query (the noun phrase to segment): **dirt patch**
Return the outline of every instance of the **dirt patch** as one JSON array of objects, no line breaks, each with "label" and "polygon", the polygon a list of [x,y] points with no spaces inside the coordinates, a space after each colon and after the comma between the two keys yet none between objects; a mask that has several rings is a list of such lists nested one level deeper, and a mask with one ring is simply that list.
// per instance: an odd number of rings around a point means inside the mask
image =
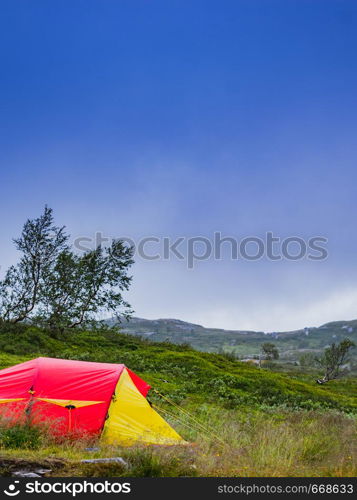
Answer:
[{"label": "dirt patch", "polygon": [[0,476],[5,477],[13,476],[14,473],[21,472],[35,473],[40,470],[46,470],[51,471],[44,474],[38,474],[41,476],[50,476],[54,473],[57,473],[66,466],[67,462],[65,459],[55,458],[49,458],[41,460],[32,460],[17,458],[0,457]]}]

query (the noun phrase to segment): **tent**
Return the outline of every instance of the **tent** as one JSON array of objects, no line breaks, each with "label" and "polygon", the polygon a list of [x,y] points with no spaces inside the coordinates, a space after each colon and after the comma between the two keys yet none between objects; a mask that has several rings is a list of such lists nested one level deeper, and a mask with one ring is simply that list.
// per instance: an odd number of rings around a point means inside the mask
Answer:
[{"label": "tent", "polygon": [[131,445],[139,442],[149,444],[184,444],[185,442],[176,432],[151,406],[146,398],[150,386],[123,364],[116,364],[76,361],[41,357],[0,371],[0,411],[3,416],[16,420],[21,418],[36,423],[45,422],[54,432],[81,435],[101,434],[101,439],[108,444]]}]

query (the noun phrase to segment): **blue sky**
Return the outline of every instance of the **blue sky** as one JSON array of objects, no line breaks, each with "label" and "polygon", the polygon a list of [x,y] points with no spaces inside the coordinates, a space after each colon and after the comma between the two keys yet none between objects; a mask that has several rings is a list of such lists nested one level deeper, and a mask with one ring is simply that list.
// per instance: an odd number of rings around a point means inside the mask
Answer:
[{"label": "blue sky", "polygon": [[270,262],[267,258],[252,262],[208,259],[189,271],[184,261],[137,261],[133,269],[134,283],[128,297],[139,317],[176,317],[210,326],[271,330],[286,329],[357,317],[356,223],[357,81],[357,3],[353,0],[214,0],[167,1],[145,0],[53,0],[1,0],[0,5],[0,153],[1,175],[0,220],[3,235],[0,256],[2,270],[17,259],[10,241],[20,230],[25,218],[38,215],[46,202],[55,210],[57,222],[66,224],[71,235],[92,237],[98,230],[108,237],[181,236],[204,236],[211,238],[215,231],[240,239],[250,235],[262,237],[268,230],[281,237],[296,235],[306,239],[319,234],[329,239],[327,261]]}]

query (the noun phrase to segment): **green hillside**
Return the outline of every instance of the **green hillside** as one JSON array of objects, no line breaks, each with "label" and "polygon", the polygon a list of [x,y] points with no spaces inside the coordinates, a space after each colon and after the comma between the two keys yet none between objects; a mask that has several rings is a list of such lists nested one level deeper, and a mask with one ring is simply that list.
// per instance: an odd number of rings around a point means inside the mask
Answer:
[{"label": "green hillside", "polygon": [[285,404],[292,407],[311,408],[337,408],[349,411],[356,409],[357,391],[352,391],[352,386],[356,387],[354,379],[333,381],[322,387],[316,384],[313,375],[276,373],[234,360],[227,356],[197,351],[187,346],[164,343],[154,343],[141,338],[111,331],[71,332],[58,337],[50,336],[47,332],[34,327],[18,326],[10,330],[7,326],[0,331],[0,368],[39,356],[57,357],[89,361],[123,363],[139,374],[161,391],[179,400],[189,397],[220,404],[232,408],[244,405],[270,405]]},{"label": "green hillside", "polygon": [[[98,451],[88,455],[86,442],[54,443],[51,437],[36,436],[36,446],[19,445],[18,436],[10,435],[0,428],[0,473],[7,476],[20,460],[52,469],[51,475],[136,476],[178,475],[247,476],[352,475],[356,473],[357,451],[355,447],[357,404],[357,380],[353,377],[332,381],[323,386],[316,385],[313,374],[276,372],[237,361],[230,356],[197,351],[188,346],[154,342],[114,331],[78,331],[55,336],[33,326],[0,327],[0,369],[39,356],[44,356],[91,361],[124,363],[151,384],[160,394],[150,390],[149,398],[158,410],[192,446],[176,449],[152,448],[110,449],[100,446]],[[82,458],[121,456],[128,461],[129,472],[117,466],[85,466],[79,462]]]},{"label": "green hillside", "polygon": [[[152,341],[168,341],[179,344],[188,343],[196,349],[209,352],[230,352],[240,358],[258,356],[261,344],[268,341],[274,342],[279,350],[281,359],[287,361],[298,361],[300,356],[308,351],[318,355],[325,347],[333,342],[339,342],[347,337],[357,343],[357,320],[331,322],[318,327],[308,327],[293,331],[279,332],[265,332],[206,328],[202,326],[173,319],[166,319],[150,320],[138,318],[132,318],[129,322],[123,321],[121,327],[124,332],[144,337]],[[351,352],[353,364],[357,366],[357,349]]]}]

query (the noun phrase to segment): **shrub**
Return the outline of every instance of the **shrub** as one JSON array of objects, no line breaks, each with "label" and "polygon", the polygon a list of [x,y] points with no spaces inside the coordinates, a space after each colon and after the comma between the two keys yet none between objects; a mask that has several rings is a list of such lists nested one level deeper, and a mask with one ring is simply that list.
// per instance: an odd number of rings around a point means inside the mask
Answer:
[{"label": "shrub", "polygon": [[37,449],[41,446],[42,442],[42,435],[41,431],[38,427],[27,425],[17,424],[12,426],[0,428],[0,446],[7,449]]}]

